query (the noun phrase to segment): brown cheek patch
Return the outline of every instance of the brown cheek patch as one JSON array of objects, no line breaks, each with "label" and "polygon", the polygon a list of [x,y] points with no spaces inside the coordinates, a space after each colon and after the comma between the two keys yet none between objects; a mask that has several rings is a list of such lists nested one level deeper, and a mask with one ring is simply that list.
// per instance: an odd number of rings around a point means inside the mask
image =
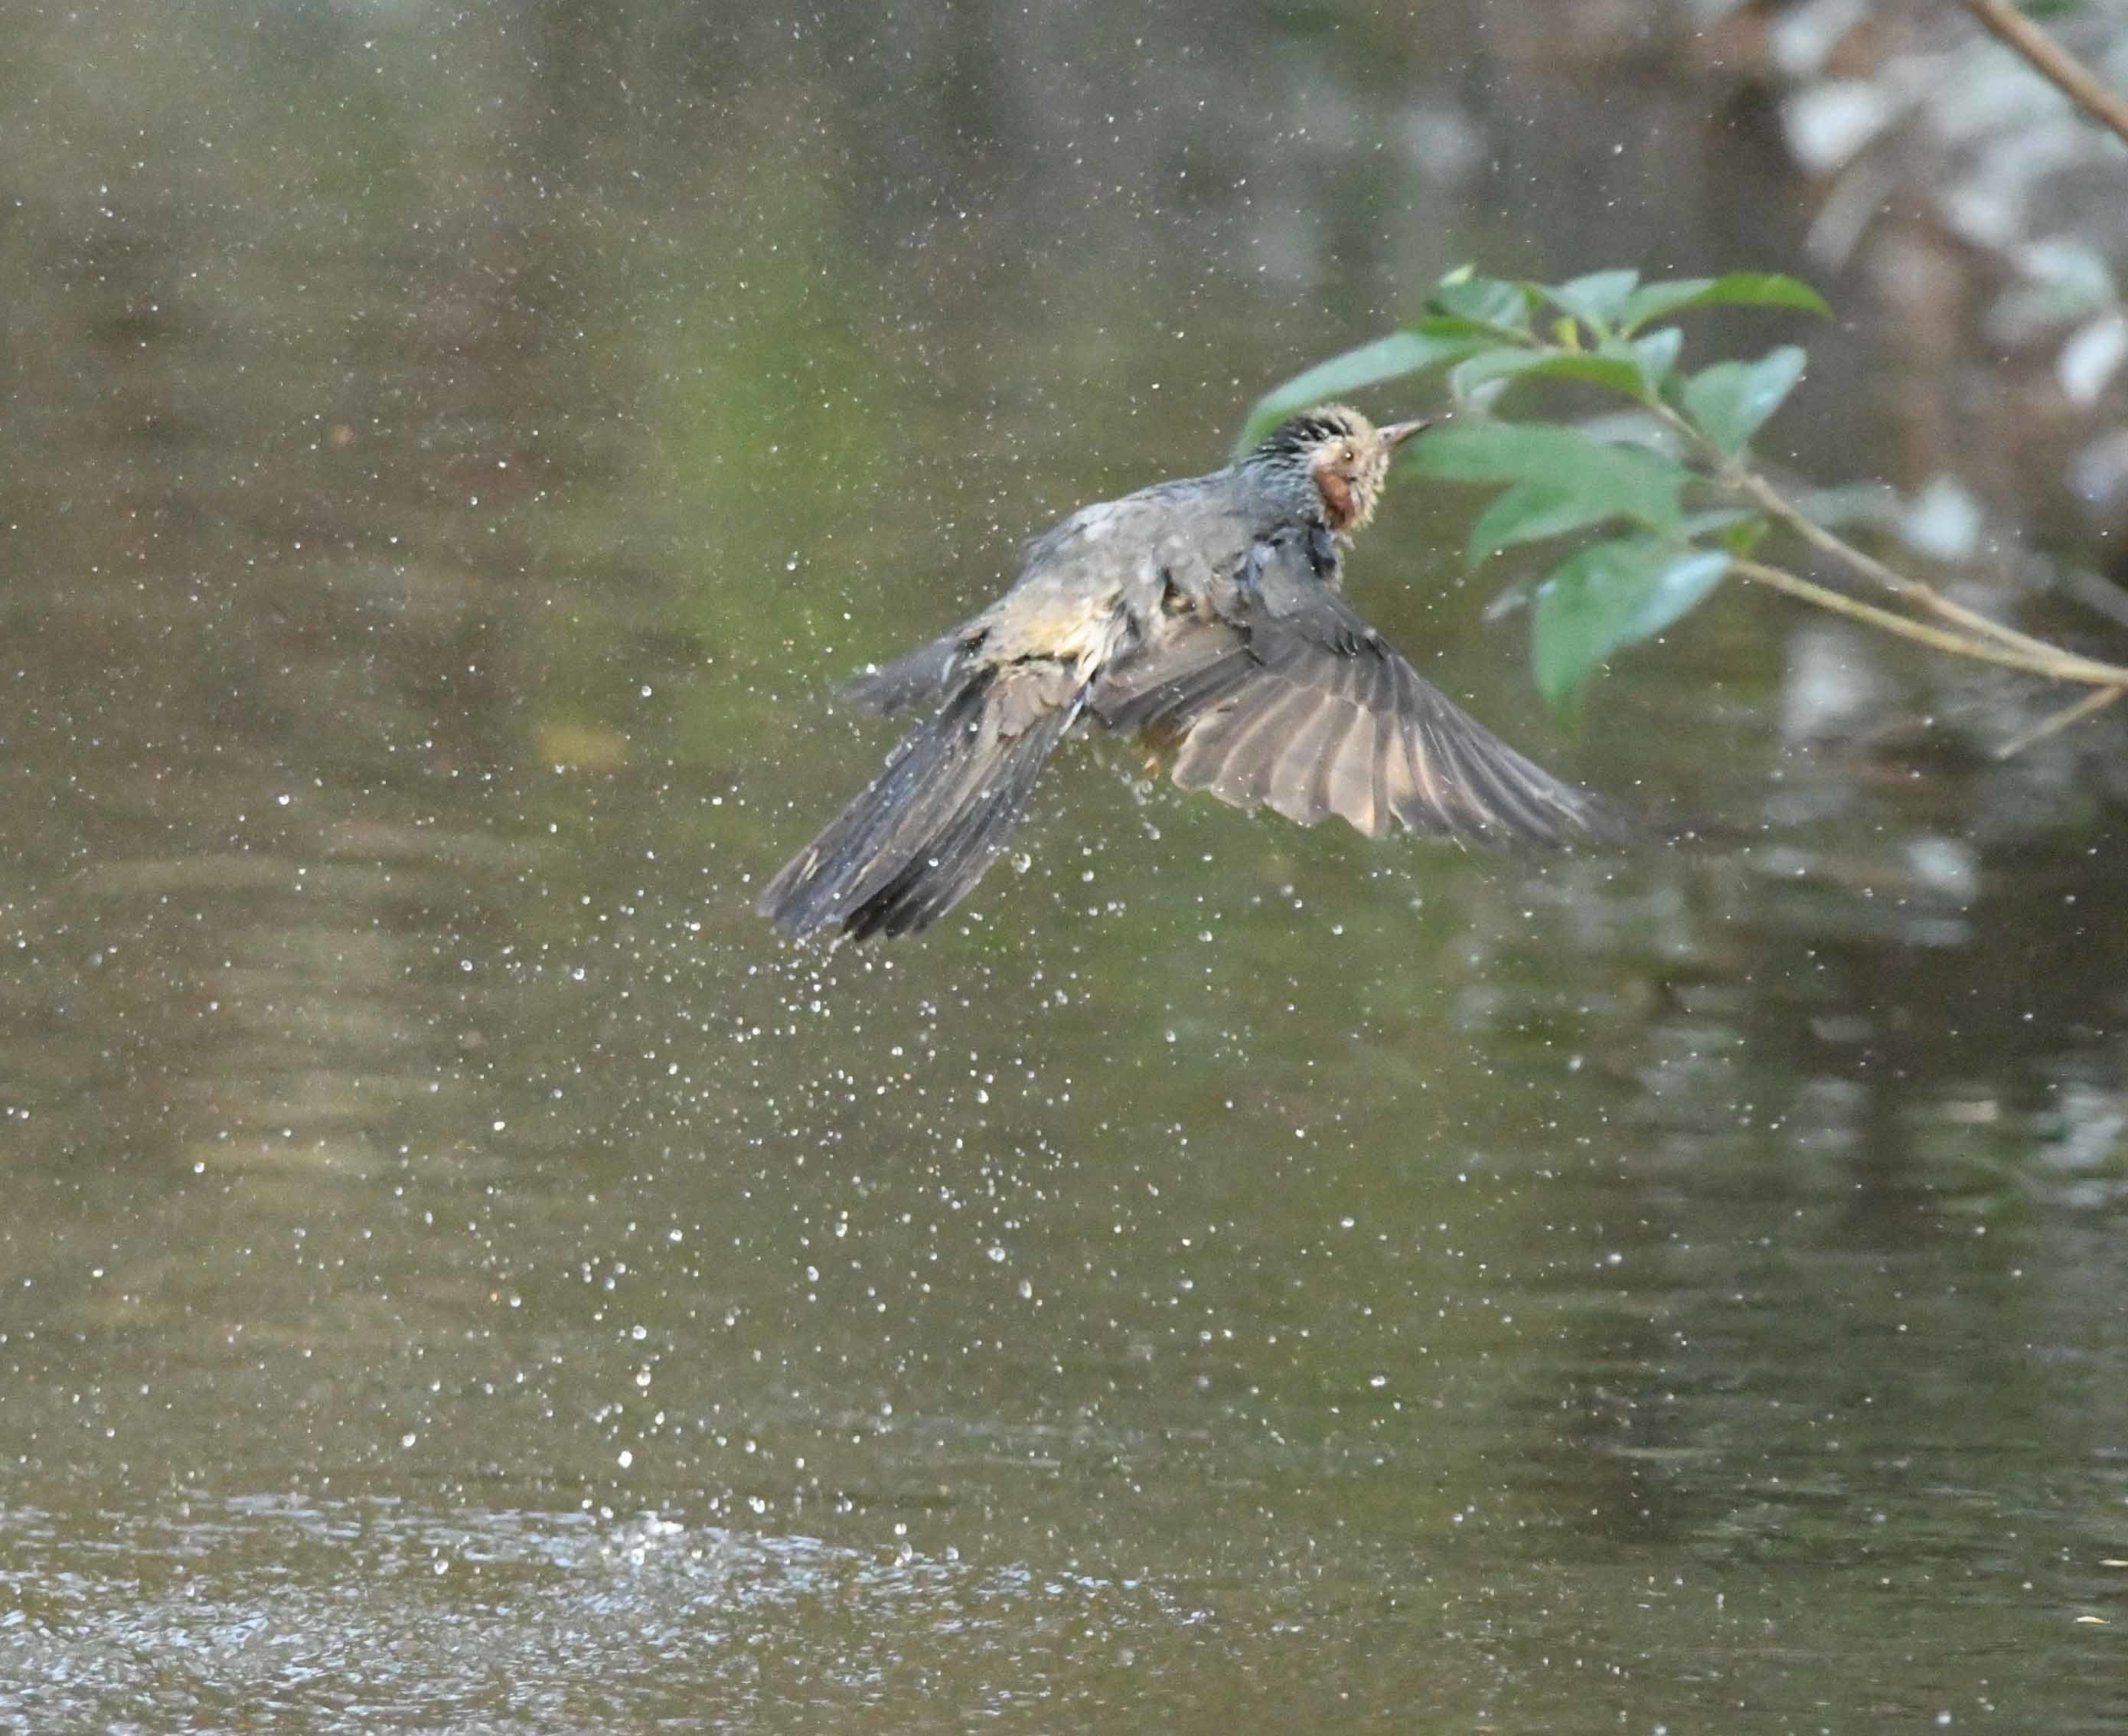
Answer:
[{"label": "brown cheek patch", "polygon": [[1348,524],[1354,515],[1355,505],[1352,491],[1348,481],[1330,467],[1325,467],[1316,472],[1316,481],[1325,503],[1327,518],[1332,529],[1341,528]]}]

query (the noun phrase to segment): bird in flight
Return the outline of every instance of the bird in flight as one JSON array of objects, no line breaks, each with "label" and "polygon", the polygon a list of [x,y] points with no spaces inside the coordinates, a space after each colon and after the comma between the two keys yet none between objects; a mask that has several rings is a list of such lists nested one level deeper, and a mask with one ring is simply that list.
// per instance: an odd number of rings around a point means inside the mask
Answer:
[{"label": "bird in flight", "polygon": [[1307,826],[1335,813],[1372,837],[1399,826],[1419,834],[1565,846],[1583,834],[1617,840],[1625,829],[1608,804],[1555,778],[1469,718],[1350,608],[1342,595],[1342,549],[1372,515],[1396,449],[1426,423],[1374,425],[1356,410],[1333,404],[1292,416],[1240,460],[1207,476],[1166,482],[1076,511],[1029,544],[1017,582],[989,606],[935,641],[851,683],[847,695],[881,714],[928,706],[931,714],[891,752],[878,777],[768,882],[759,912],[793,938],[832,928],[855,938],[916,932],[938,919],[975,886],[1024,813],[1041,766],[1077,721],[1137,735],[1171,764],[1174,781],[1248,810],[1263,806]]}]

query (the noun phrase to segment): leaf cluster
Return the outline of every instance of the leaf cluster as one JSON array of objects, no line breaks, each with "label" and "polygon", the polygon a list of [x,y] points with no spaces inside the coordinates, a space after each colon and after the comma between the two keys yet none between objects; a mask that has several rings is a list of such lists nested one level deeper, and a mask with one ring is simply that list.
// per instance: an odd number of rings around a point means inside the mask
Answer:
[{"label": "leaf cluster", "polygon": [[1756,272],[1644,282],[1632,269],[1603,270],[1555,285],[1489,278],[1465,268],[1441,280],[1418,323],[1308,369],[1264,396],[1252,409],[1237,450],[1245,450],[1284,417],[1307,406],[1428,369],[1442,368],[1459,406],[1487,410],[1526,380],[1573,381],[1628,401],[1635,414],[1581,425],[1464,415],[1414,442],[1411,464],[1432,478],[1498,490],[1475,523],[1466,553],[1474,568],[1504,548],[1601,529],[1608,534],[1566,556],[1537,585],[1531,611],[1533,672],[1541,691],[1555,707],[1570,708],[1594,671],[1618,651],[1660,633],[1706,599],[1769,527],[1739,487],[1748,443],[1803,377],[1806,352],[1788,344],[1753,360],[1722,359],[1690,372],[1679,367],[1684,331],[1671,320],[1692,311],[1726,303],[1830,314],[1817,292],[1791,277]]}]

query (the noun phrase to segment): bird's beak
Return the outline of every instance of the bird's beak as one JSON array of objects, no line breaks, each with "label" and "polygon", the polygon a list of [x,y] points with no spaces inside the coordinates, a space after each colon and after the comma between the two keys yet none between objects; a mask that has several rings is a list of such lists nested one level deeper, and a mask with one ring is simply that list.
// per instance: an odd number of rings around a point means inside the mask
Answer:
[{"label": "bird's beak", "polygon": [[1432,425],[1433,418],[1419,418],[1413,420],[1385,425],[1379,430],[1389,448],[1394,449],[1423,430]]}]

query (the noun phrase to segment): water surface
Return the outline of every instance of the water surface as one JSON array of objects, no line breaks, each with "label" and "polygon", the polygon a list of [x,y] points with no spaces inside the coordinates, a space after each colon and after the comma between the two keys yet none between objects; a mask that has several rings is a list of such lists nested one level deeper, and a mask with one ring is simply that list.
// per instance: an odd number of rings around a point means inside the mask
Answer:
[{"label": "water surface", "polygon": [[[828,709],[835,676],[948,623],[1000,582],[1018,540],[1080,500],[1216,463],[1247,401],[1291,368],[1380,330],[1461,256],[1507,271],[1793,264],[1801,197],[1689,82],[1595,80],[1446,14],[1437,36],[1357,13],[734,17],[650,4],[535,15],[116,7],[39,19],[4,87],[7,629],[0,638],[0,1102],[11,1210],[0,1225],[0,1723],[24,1729],[2118,1729],[2128,1728],[2128,1339],[2121,1013],[2128,955],[2115,738],[2092,731],[1993,766],[1966,727],[2010,695],[1737,595],[1603,681],[1579,736],[1541,714],[1518,642],[1456,562],[1475,500],[1403,486],[1354,557],[1355,595],[1435,680],[1562,772],[1724,821],[1726,842],[1540,861],[1305,832],[1156,786],[1122,743],[1087,743],[1053,768],[1020,855],[931,937],[885,949],[788,949],[749,913],[753,888],[870,774],[891,733]],[[1871,401],[1834,364],[1798,401],[1780,457],[1860,464]]]}]

